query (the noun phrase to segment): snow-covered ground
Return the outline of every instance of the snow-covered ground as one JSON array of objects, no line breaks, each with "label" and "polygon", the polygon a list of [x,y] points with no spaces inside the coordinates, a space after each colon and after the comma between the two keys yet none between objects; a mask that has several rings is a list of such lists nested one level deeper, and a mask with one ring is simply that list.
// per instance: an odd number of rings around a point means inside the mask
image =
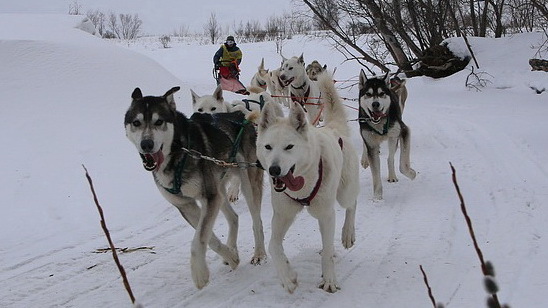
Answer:
[{"label": "snow-covered ground", "polygon": [[[175,96],[179,109],[188,114],[191,109],[190,88],[201,95],[211,93],[216,85],[211,74],[213,54],[219,46],[172,42],[172,48],[163,49],[158,41],[148,40],[118,44],[102,40],[74,27],[81,23],[80,17],[9,14],[0,17],[0,91],[2,95],[0,121],[4,149],[0,155],[0,193],[2,197],[0,221],[0,307],[131,307],[130,301],[110,253],[97,253],[107,246],[82,165],[90,171],[116,247],[144,248],[119,254],[138,302],[150,307],[431,307],[418,265],[424,266],[436,299],[450,307],[483,307],[486,298],[477,256],[474,251],[451,178],[449,163],[453,163],[484,257],[494,262],[501,301],[516,307],[547,307],[545,292],[548,288],[548,121],[548,93],[537,95],[529,87],[548,88],[548,73],[531,71],[528,64],[543,36],[536,32],[495,39],[469,38],[488,85],[480,91],[470,90],[464,86],[468,70],[444,79],[414,78],[407,81],[409,93],[404,119],[412,131],[412,165],[419,174],[413,182],[401,175],[399,183],[384,183],[384,202],[373,202],[370,170],[360,170],[361,189],[357,215],[356,246],[345,251],[339,241],[344,211],[337,211],[336,270],[341,290],[333,295],[316,288],[320,280],[320,239],[317,222],[304,211],[297,217],[283,245],[299,277],[299,286],[293,295],[282,290],[271,261],[258,267],[248,263],[253,251],[251,220],[243,200],[233,205],[240,216],[239,249],[242,262],[234,272],[209,250],[210,285],[198,291],[191,282],[189,261],[190,244],[194,231],[160,195],[123,130],[123,115],[128,107],[132,90],[139,86],[145,95],[159,95],[177,84],[183,88]],[[315,59],[337,70],[334,79],[354,81],[338,84],[342,98],[357,98],[357,87],[344,87],[356,82],[360,68],[334,51],[324,39],[297,37],[284,43],[283,54],[287,57],[304,53],[306,63]],[[281,61],[274,42],[240,45],[244,53],[242,82],[248,82],[264,56],[266,67],[276,68]],[[262,214],[267,242],[270,236],[270,192],[266,180]],[[221,213],[214,232],[226,236],[226,223]],[[361,151],[357,122],[351,122],[355,146]],[[386,150],[382,152],[382,175],[386,177]],[[348,107],[348,119],[357,119],[357,112]],[[227,92],[227,100],[242,97]],[[349,100],[344,103],[355,107],[356,102]]]}]

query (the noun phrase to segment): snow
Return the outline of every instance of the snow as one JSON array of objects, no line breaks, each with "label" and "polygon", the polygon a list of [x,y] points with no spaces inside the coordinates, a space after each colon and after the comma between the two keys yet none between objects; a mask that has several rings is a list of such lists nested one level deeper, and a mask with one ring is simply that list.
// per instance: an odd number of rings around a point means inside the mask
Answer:
[{"label": "snow", "polygon": [[[211,251],[207,251],[211,282],[202,290],[195,289],[190,276],[190,242],[195,232],[161,196],[131,143],[125,137],[123,119],[134,87],[140,87],[145,95],[160,95],[177,84],[183,88],[174,96],[179,109],[188,114],[191,110],[190,87],[200,95],[213,93],[215,84],[211,74],[213,54],[219,46],[172,41],[172,48],[162,49],[160,42],[151,39],[118,44],[100,39],[79,29],[83,18],[63,15],[0,14],[0,92],[3,96],[0,123],[5,150],[0,155],[0,193],[2,197],[0,223],[0,307],[128,307],[132,306],[110,253],[96,253],[107,245],[82,165],[89,170],[116,247],[149,248],[119,254],[136,298],[145,307],[427,307],[431,305],[418,265],[423,265],[436,299],[450,307],[485,307],[482,275],[452,181],[449,162],[456,168],[458,180],[484,257],[494,263],[501,301],[516,307],[547,307],[548,301],[543,293],[548,287],[547,197],[548,183],[547,92],[538,95],[528,87],[548,88],[548,75],[544,72],[531,72],[527,62],[543,38],[540,33],[526,33],[498,39],[468,38],[482,71],[490,82],[480,91],[464,87],[469,69],[439,81],[424,77],[407,80],[409,94],[404,119],[412,131],[412,167],[419,173],[413,182],[401,175],[399,183],[384,183],[384,201],[373,202],[370,170],[360,170],[361,191],[358,206],[355,247],[345,251],[339,240],[344,212],[337,208],[336,270],[341,290],[333,295],[316,288],[320,280],[320,238],[316,221],[305,211],[297,217],[284,242],[285,250],[299,276],[299,285],[294,294],[287,294],[281,287],[271,262],[256,267],[248,263],[253,251],[252,222],[242,199],[233,206],[240,216],[239,248],[241,265],[233,272]],[[357,98],[357,86],[344,88],[357,80],[360,67],[345,60],[323,39],[297,36],[284,42],[283,53],[286,57],[303,53],[307,63],[315,59],[337,70],[334,79],[355,81],[337,85],[343,98]],[[267,68],[274,68],[281,62],[274,42],[243,44],[242,82],[249,81],[264,56]],[[267,242],[270,236],[270,192],[266,179],[262,214]],[[350,122],[356,149],[362,151],[357,122]],[[214,231],[220,236],[226,235],[226,223],[221,213]],[[382,175],[386,177],[386,150],[382,150]],[[450,44],[465,51],[463,43],[454,38]],[[348,107],[348,119],[356,119],[356,111]],[[228,101],[242,96],[225,92]],[[350,99],[345,104],[356,106]]]},{"label": "snow", "polygon": [[269,18],[273,16],[280,17],[291,10],[292,0],[255,0],[244,3],[237,1],[200,0],[198,7],[194,1],[182,0],[143,1],[127,0],[51,0],[45,1],[33,0],[0,1],[0,12],[7,13],[47,13],[56,16],[67,13],[78,4],[80,14],[85,14],[89,11],[99,11],[108,16],[111,13],[137,15],[143,21],[142,28],[143,34],[152,35],[170,34],[182,27],[187,28],[192,33],[203,33],[204,27],[208,22],[211,14],[215,14],[217,20],[224,31],[231,29],[235,26],[239,26],[240,22],[244,23],[257,21],[262,24]]}]

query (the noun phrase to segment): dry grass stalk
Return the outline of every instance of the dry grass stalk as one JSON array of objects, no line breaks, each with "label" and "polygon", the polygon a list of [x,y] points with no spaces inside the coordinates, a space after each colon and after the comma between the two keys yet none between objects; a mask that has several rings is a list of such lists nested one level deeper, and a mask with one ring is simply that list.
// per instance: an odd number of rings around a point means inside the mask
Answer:
[{"label": "dry grass stalk", "polygon": [[91,191],[101,219],[101,226],[106,236],[109,243],[110,249],[112,252],[113,257],[122,277],[124,285],[126,289],[133,304],[135,304],[135,298],[133,294],[124,268],[121,264],[117,255],[115,246],[111,238],[110,233],[106,225],[106,224],[102,208],[99,203],[97,196],[95,192],[92,180],[85,166],[83,166],[86,174],[85,174],[90,186]]}]

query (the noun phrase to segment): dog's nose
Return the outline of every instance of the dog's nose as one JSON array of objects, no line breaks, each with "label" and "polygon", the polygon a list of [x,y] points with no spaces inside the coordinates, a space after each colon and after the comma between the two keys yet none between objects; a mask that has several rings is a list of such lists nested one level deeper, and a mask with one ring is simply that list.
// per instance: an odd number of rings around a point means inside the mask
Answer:
[{"label": "dog's nose", "polygon": [[280,80],[285,80],[286,78],[287,77],[283,74],[279,76]]},{"label": "dog's nose", "polygon": [[150,139],[146,139],[142,140],[140,145],[142,150],[146,152],[149,152],[153,150],[154,146],[154,141]]},{"label": "dog's nose", "polygon": [[279,176],[281,172],[281,168],[278,166],[273,166],[269,167],[269,174],[272,176]]},{"label": "dog's nose", "polygon": [[376,109],[378,109],[380,107],[380,103],[376,101],[372,103],[372,107]]}]

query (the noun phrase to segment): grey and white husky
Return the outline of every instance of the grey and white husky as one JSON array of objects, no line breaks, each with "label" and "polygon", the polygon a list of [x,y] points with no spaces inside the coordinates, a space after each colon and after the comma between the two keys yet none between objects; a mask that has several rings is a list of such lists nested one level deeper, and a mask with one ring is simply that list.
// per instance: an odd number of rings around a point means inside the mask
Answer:
[{"label": "grey and white husky", "polygon": [[291,267],[283,248],[283,239],[298,213],[305,208],[314,218],[318,219],[323,246],[321,254],[322,280],[319,287],[328,292],[336,292],[338,288],[334,266],[335,201],[347,210],[342,231],[342,243],[344,248],[352,247],[355,240],[355,215],[359,185],[359,160],[350,140],[345,109],[336,91],[330,74],[322,74],[318,81],[325,100],[325,126],[320,128],[310,124],[303,108],[299,103],[292,103],[288,117],[285,117],[278,103],[267,103],[263,108],[259,122],[257,145],[257,154],[260,162],[271,177],[271,192],[273,211],[271,239],[269,245],[269,251],[284,289],[291,293],[297,288],[297,274]]},{"label": "grey and white husky", "polygon": [[371,168],[373,183],[373,187],[374,199],[381,200],[383,197],[383,193],[380,172],[380,165],[379,150],[382,142],[388,141],[388,182],[394,182],[398,181],[395,171],[394,164],[395,153],[398,147],[398,144],[401,140],[400,159],[399,171],[410,179],[416,178],[416,172],[411,168],[410,157],[410,133],[409,129],[402,119],[402,107],[400,107],[400,102],[396,94],[390,88],[389,84],[388,73],[382,78],[373,77],[368,79],[363,70],[361,70],[359,78],[359,118],[360,132],[364,143],[361,161],[363,168]]},{"label": "grey and white husky", "polygon": [[[193,280],[197,288],[202,288],[209,283],[209,271],[205,260],[207,244],[233,269],[240,263],[237,248],[238,218],[227,199],[224,182],[233,174],[240,175],[242,191],[252,215],[255,240],[255,250],[251,263],[259,264],[265,260],[266,256],[260,211],[261,204],[263,171],[258,168],[226,168],[209,159],[198,159],[196,155],[190,155],[185,149],[198,152],[203,156],[223,161],[256,162],[256,132],[254,127],[241,112],[214,114],[193,114],[190,119],[176,109],[173,94],[181,88],[174,87],[161,96],[143,96],[139,87],[133,91],[131,104],[125,115],[124,123],[128,139],[135,145],[147,171],[151,171],[155,182],[162,195],[179,210],[183,217],[196,230],[191,247],[191,271]],[[226,245],[222,243],[212,230],[220,208],[228,222],[228,237]]]}]

